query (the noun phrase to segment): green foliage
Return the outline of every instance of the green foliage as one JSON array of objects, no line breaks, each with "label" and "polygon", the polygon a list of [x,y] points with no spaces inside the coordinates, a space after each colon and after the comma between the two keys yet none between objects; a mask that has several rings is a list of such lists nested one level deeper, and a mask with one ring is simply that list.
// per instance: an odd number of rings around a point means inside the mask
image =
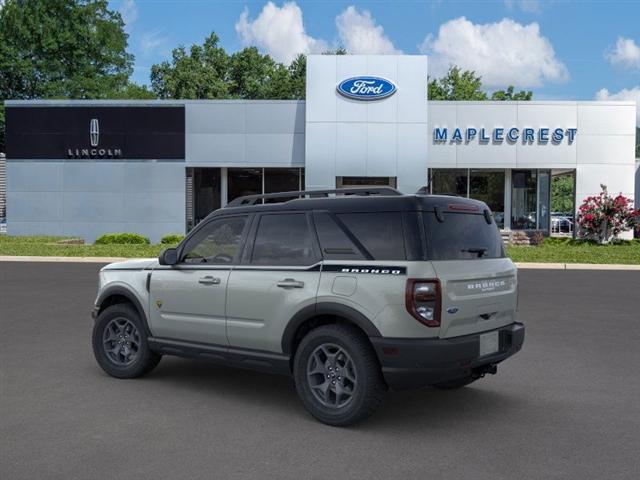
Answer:
[{"label": "green foliage", "polygon": [[164,236],[163,236],[160,243],[163,245],[171,245],[178,244],[184,237],[184,235],[178,234],[169,234]]},{"label": "green foliage", "polygon": [[95,244],[100,245],[124,244],[133,245],[147,245],[151,243],[148,238],[136,233],[109,233],[103,235],[99,237],[95,240]]},{"label": "green foliage", "polygon": [[172,60],[151,66],[151,85],[154,94],[163,99],[235,99],[303,99],[305,95],[306,67],[306,57],[300,54],[288,67],[275,61],[268,55],[261,54],[256,47],[248,47],[229,56],[219,44],[219,39],[215,33],[211,33],[205,40],[203,45],[193,45],[187,50],[183,45],[173,50]]},{"label": "green foliage", "polygon": [[[463,70],[456,66],[451,66],[445,76],[439,79],[431,79],[428,84],[428,100],[435,100],[460,101],[482,101],[490,99],[486,92],[482,90],[482,78],[473,71]],[[532,91],[522,91],[514,92],[514,87],[510,86],[505,90],[499,90],[492,93],[491,100],[502,101],[528,101],[532,99],[533,95]]]},{"label": "green foliage", "polygon": [[109,10],[107,0],[66,0],[28,1],[8,0],[0,12],[0,94],[3,99],[58,98],[104,98],[125,88],[132,70],[133,56],[126,52],[127,42],[123,21],[119,13]]},{"label": "green foliage", "polygon": [[561,212],[566,213],[574,211],[574,178],[572,174],[552,176],[551,189],[551,212]]},{"label": "green foliage", "polygon": [[514,87],[510,85],[506,90],[500,90],[493,92],[491,96],[491,100],[498,101],[529,101],[532,99],[533,93],[532,91],[522,91],[514,92]]},{"label": "green foliage", "polygon": [[463,71],[458,67],[452,65],[444,77],[430,80],[428,84],[428,99],[433,100],[487,100],[487,94],[482,89],[482,81],[480,76],[476,75],[474,71]]},{"label": "green foliage", "polygon": [[599,245],[594,241],[575,240],[570,238],[552,238],[545,239],[542,245],[536,246],[507,246],[507,252],[514,262],[570,263],[607,264],[640,264],[640,244],[639,240],[619,241],[606,245]]},{"label": "green foliage", "polygon": [[0,153],[3,153],[5,150],[5,109],[3,101],[0,98]]}]

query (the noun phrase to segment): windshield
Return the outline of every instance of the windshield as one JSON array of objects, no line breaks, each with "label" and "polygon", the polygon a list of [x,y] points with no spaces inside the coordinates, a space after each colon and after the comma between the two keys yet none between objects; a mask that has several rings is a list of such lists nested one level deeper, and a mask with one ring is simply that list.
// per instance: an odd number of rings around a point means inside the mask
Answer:
[{"label": "windshield", "polygon": [[430,260],[449,260],[472,259],[500,258],[505,256],[500,233],[494,221],[488,224],[483,214],[457,213],[452,212],[442,213],[442,222],[438,221],[434,212],[424,212],[423,216]]}]

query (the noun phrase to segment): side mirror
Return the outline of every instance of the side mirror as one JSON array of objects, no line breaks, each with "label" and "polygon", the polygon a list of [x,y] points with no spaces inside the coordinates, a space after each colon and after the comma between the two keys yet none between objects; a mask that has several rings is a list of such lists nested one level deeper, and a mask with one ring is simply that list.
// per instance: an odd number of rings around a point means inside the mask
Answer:
[{"label": "side mirror", "polygon": [[174,265],[178,263],[177,248],[167,248],[160,253],[159,257],[159,261],[160,265]]}]

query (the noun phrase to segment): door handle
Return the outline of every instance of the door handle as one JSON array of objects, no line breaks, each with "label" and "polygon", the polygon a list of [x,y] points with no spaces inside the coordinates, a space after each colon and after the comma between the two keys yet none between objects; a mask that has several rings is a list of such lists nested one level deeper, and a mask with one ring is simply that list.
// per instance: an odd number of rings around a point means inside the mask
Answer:
[{"label": "door handle", "polygon": [[203,276],[205,277],[201,277],[198,281],[198,283],[205,285],[217,285],[221,283],[221,282],[220,278],[215,277],[211,276]]},{"label": "door handle", "polygon": [[295,280],[296,279],[290,278],[285,278],[277,283],[277,286],[281,288],[303,288],[304,286],[304,282]]}]

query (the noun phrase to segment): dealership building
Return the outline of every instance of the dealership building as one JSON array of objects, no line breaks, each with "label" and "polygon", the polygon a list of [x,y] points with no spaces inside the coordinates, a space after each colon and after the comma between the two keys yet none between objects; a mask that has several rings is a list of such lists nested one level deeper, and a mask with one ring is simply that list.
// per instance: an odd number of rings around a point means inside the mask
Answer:
[{"label": "dealership building", "polygon": [[214,210],[241,195],[298,190],[389,185],[410,194],[426,186],[429,192],[466,196],[487,202],[502,230],[552,231],[550,184],[554,175],[570,175],[574,182],[575,205],[600,191],[600,184],[608,185],[609,191],[633,197],[636,180],[635,147],[636,105],[632,102],[534,101],[526,102],[452,102],[427,100],[428,57],[424,56],[313,55],[308,57],[306,101],[229,100],[123,101],[6,101],[6,232],[13,235],[47,234],[84,237],[89,242],[106,232],[138,232],[155,242],[167,233],[184,233]]}]

